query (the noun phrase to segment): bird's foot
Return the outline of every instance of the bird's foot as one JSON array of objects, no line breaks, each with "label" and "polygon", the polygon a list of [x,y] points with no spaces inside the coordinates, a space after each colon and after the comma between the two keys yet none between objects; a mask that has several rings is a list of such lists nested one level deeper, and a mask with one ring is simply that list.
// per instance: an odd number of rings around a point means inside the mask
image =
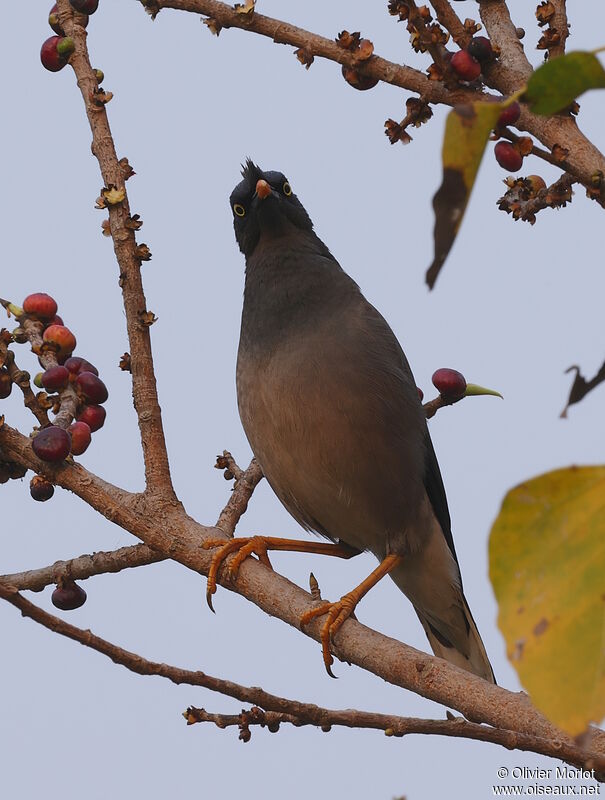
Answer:
[{"label": "bird's foot", "polygon": [[227,576],[231,581],[235,578],[242,562],[251,555],[256,555],[262,564],[273,569],[268,555],[268,550],[275,550],[310,553],[335,556],[348,559],[360,552],[344,543],[334,544],[311,542],[274,537],[253,536],[253,537],[231,539],[219,538],[205,540],[202,545],[204,549],[218,548],[212,558],[208,574],[206,598],[209,606],[213,611],[212,596],[217,590],[217,576],[222,564],[229,555],[236,553],[227,566]]},{"label": "bird's foot", "polygon": [[389,554],[382,561],[365,580],[350,592],[345,595],[336,603],[326,602],[304,613],[300,619],[301,628],[317,616],[327,615],[327,619],[322,626],[320,634],[324,664],[329,675],[335,677],[331,669],[333,662],[330,646],[334,636],[346,620],[352,615],[355,608],[364,595],[396,566],[401,562],[401,556],[394,554]]},{"label": "bird's foot", "polygon": [[218,548],[217,552],[213,555],[208,574],[206,597],[209,607],[213,612],[212,595],[216,592],[218,573],[225,559],[235,552],[234,558],[227,564],[227,576],[230,581],[236,578],[241,563],[250,555],[256,555],[260,562],[272,570],[272,566],[268,554],[271,540],[266,537],[255,536],[253,537],[226,540],[222,538],[205,540],[202,545],[204,549]]},{"label": "bird's foot", "polygon": [[319,606],[309,610],[300,617],[300,626],[304,626],[317,616],[328,615],[322,626],[320,636],[324,664],[327,672],[331,677],[336,678],[331,669],[334,660],[330,648],[334,636],[343,624],[352,614],[361,597],[356,588],[336,602],[326,601]]}]

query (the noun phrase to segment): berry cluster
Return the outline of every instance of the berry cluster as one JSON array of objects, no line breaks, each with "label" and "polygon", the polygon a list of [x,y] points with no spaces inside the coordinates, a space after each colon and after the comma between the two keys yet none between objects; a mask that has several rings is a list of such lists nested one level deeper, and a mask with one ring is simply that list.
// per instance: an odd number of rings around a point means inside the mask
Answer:
[{"label": "berry cluster", "polygon": [[[27,318],[43,324],[42,344],[39,350],[40,363],[44,366],[42,356],[53,353],[56,363],[34,377],[34,384],[50,393],[44,401],[58,413],[61,406],[61,395],[69,388],[76,403],[76,419],[66,430],[58,425],[49,425],[38,432],[32,443],[33,450],[40,459],[51,463],[63,461],[69,454],[82,455],[91,443],[91,434],[103,426],[106,414],[102,405],[108,398],[108,391],[95,366],[82,357],[72,355],[76,345],[76,338],[57,315],[57,302],[46,293],[35,293],[25,298],[20,322]],[[53,494],[37,484],[37,488],[30,487],[33,499],[47,500]]]},{"label": "berry cluster", "polygon": [[[485,67],[496,57],[489,38],[479,36],[474,36],[465,50],[458,51],[451,57],[450,64],[453,71],[459,79],[468,82],[476,81]],[[510,172],[517,172],[522,168],[524,154],[523,149],[516,143],[512,143],[508,141],[498,141],[494,150],[495,157],[499,165]],[[508,125],[514,125],[519,119],[521,112],[521,106],[517,101],[513,101],[503,109],[496,123],[496,134]]]},{"label": "berry cluster", "polygon": [[[51,9],[48,19],[49,24],[56,35],[48,38],[42,45],[40,52],[41,63],[49,71],[56,72],[62,69],[67,63],[74,50],[74,40],[70,37],[66,37],[59,20],[58,9],[56,3]],[[88,17],[98,9],[98,0],[70,0],[71,7],[78,13],[78,21],[85,29],[88,24]]]},{"label": "berry cluster", "polygon": [[480,75],[483,69],[496,57],[489,38],[478,36],[472,38],[466,49],[458,51],[451,56],[450,64],[457,77],[461,80],[468,82],[475,81]]}]

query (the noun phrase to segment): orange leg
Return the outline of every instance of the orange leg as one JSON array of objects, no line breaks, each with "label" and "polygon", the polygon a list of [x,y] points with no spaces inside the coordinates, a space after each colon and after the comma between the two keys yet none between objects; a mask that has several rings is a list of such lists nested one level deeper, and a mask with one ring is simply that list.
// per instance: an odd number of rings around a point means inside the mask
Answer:
[{"label": "orange leg", "polygon": [[230,554],[236,553],[235,557],[228,563],[227,574],[228,579],[234,579],[242,562],[251,555],[256,555],[262,563],[272,569],[267,550],[276,550],[296,552],[304,552],[335,556],[347,559],[357,555],[359,551],[343,543],[335,544],[313,542],[258,536],[253,537],[230,539],[219,538],[203,541],[203,549],[219,548],[213,556],[208,573],[206,598],[210,609],[214,610],[212,604],[212,595],[216,592],[218,572],[222,564]]},{"label": "orange leg", "polygon": [[388,555],[368,577],[352,591],[345,595],[337,602],[326,602],[319,606],[304,613],[301,618],[301,626],[305,625],[317,616],[327,614],[327,618],[321,629],[321,640],[324,664],[329,675],[334,678],[331,668],[333,660],[330,650],[331,641],[333,637],[345,621],[352,613],[359,602],[370,590],[402,560],[401,556],[395,555]]}]

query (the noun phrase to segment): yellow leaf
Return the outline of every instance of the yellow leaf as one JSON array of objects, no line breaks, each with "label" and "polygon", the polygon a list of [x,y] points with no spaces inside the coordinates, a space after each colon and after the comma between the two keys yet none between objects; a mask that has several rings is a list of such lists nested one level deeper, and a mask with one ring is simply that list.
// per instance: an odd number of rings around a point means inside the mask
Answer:
[{"label": "yellow leaf", "polygon": [[575,736],[585,730],[590,721],[599,723],[605,715],[605,466],[570,467],[541,475],[509,491],[490,535],[489,552],[490,576],[499,606],[499,626],[506,640],[507,654],[535,705],[558,726]]},{"label": "yellow leaf", "polygon": [[475,102],[466,106],[455,107],[447,116],[442,154],[443,168],[443,182],[433,199],[435,214],[434,240],[435,242],[434,259],[426,274],[427,284],[432,288],[457,235],[490,133],[494,127],[503,107],[503,103],[483,102]]}]

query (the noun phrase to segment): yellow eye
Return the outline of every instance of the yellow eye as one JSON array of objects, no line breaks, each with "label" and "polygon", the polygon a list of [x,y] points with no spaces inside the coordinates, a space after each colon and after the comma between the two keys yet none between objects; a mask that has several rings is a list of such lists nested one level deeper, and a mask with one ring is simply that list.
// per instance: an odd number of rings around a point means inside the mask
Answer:
[{"label": "yellow eye", "polygon": [[244,217],[246,212],[245,213],[245,208],[240,204],[236,203],[235,205],[234,203],[233,209],[234,213],[239,217]]},{"label": "yellow eye", "polygon": [[292,190],[290,184],[286,181],[283,185],[282,189],[284,194],[289,197],[292,193]]}]

